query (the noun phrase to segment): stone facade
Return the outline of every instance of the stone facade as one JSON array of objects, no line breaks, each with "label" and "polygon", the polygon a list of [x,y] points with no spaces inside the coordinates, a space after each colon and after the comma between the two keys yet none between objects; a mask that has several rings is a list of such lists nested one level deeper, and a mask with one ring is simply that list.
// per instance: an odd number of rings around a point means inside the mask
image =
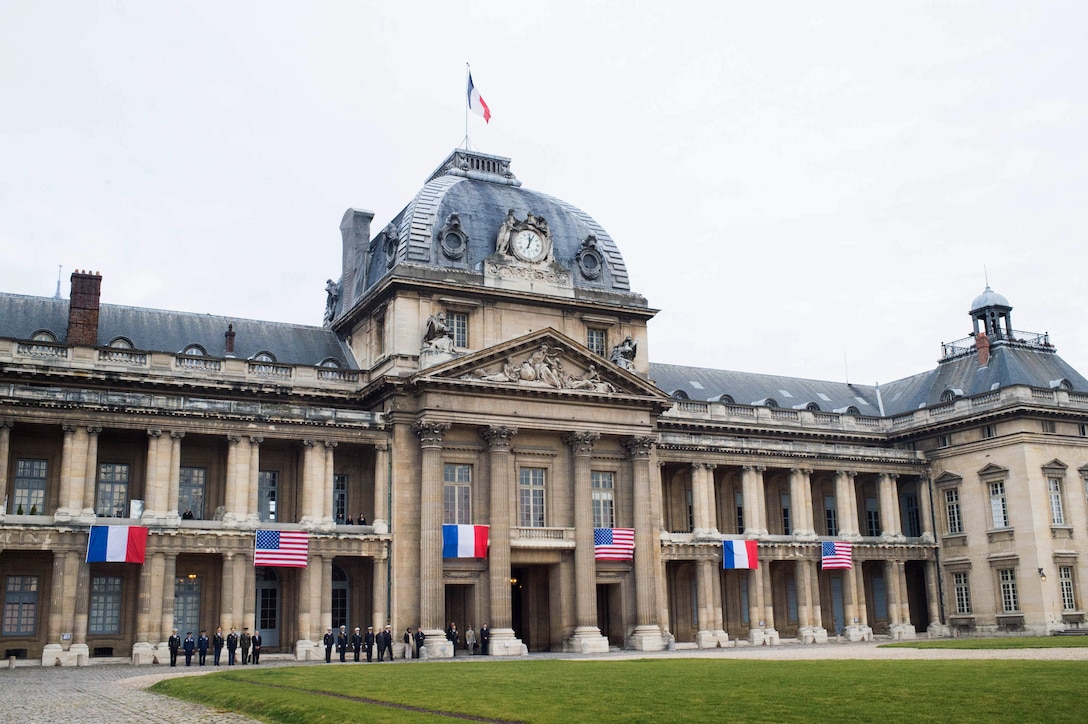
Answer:
[{"label": "stone facade", "polygon": [[[327,288],[325,327],[308,327],[100,305],[102,276],[73,274],[72,302],[0,294],[0,600],[4,614],[0,651],[65,666],[104,656],[131,656],[135,663],[163,662],[170,630],[262,629],[266,649],[317,659],[326,627],[423,628],[426,658],[454,654],[446,629],[490,626],[490,656],[517,656],[529,650],[597,651],[778,642],[958,634],[1044,633],[1082,625],[1088,515],[1088,382],[1057,357],[1048,340],[1012,331],[1007,300],[989,291],[973,305],[974,339],[949,346],[938,370],[879,388],[650,364],[646,324],[656,312],[630,288],[618,246],[590,217],[566,203],[521,188],[505,159],[459,151],[431,177],[420,194],[371,241],[371,213],[349,210],[343,220],[344,269]],[[150,533],[144,564],[85,563],[90,525],[145,526]],[[310,550],[305,568],[254,567],[255,530],[307,531]],[[487,558],[443,558],[443,524],[489,525]],[[508,215],[548,242],[535,263],[532,237],[517,257],[495,244]],[[594,532],[633,530],[634,548],[628,560],[597,559]],[[756,541],[758,569],[723,569],[723,541]],[[821,566],[824,542],[851,543],[848,570]]]}]

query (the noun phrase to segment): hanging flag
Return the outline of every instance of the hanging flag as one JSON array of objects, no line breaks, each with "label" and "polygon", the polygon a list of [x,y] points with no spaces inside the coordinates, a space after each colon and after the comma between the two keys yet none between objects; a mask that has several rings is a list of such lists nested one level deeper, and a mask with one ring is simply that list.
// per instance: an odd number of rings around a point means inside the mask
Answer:
[{"label": "hanging flag", "polygon": [[757,555],[758,543],[754,540],[723,540],[723,569],[758,569],[758,559]]},{"label": "hanging flag", "polygon": [[254,566],[303,567],[307,567],[308,561],[308,532],[301,531],[257,530],[255,538]]},{"label": "hanging flag", "polygon": [[835,542],[827,541],[822,543],[822,553],[821,564],[823,569],[852,569],[852,544],[848,542]]},{"label": "hanging flag", "polygon": [[596,560],[632,560],[634,547],[634,529],[618,528],[594,528],[594,552]]},{"label": "hanging flag", "polygon": [[471,111],[484,118],[485,123],[490,121],[491,113],[488,106],[475,88],[472,78],[471,73],[468,74],[468,104]]},{"label": "hanging flag", "polygon": [[443,558],[487,558],[489,526],[481,525],[460,525],[446,524],[442,526],[443,550]]},{"label": "hanging flag", "polygon": [[86,562],[109,562],[144,563],[148,533],[148,528],[136,526],[92,526],[89,535]]}]

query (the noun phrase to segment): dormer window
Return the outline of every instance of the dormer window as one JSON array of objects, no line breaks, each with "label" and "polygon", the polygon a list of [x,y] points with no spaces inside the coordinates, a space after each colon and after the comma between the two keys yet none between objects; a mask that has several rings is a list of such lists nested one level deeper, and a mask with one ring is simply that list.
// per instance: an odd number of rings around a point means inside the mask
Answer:
[{"label": "dormer window", "polygon": [[124,337],[116,337],[109,342],[108,347],[116,349],[133,349],[134,347],[133,343],[128,339]]},{"label": "dormer window", "polygon": [[329,357],[325,359],[320,362],[319,366],[323,368],[327,368],[338,369],[342,367],[341,363],[337,359]]},{"label": "dormer window", "polygon": [[674,399],[683,400],[688,400],[689,398],[688,394],[682,389],[677,389],[672,392],[670,396]]},{"label": "dormer window", "polygon": [[52,343],[56,343],[57,339],[53,333],[47,330],[38,330],[32,335],[31,340],[34,341]]},{"label": "dormer window", "polygon": [[939,400],[943,403],[953,402],[958,398],[963,396],[963,390],[952,388],[947,388],[942,393]]},{"label": "dormer window", "polygon": [[266,351],[262,351],[253,356],[251,360],[256,362],[275,363],[276,361],[275,357],[270,353]]},{"label": "dormer window", "polygon": [[181,354],[188,356],[206,356],[206,350],[201,346],[197,344],[192,344],[187,346],[182,350]]}]

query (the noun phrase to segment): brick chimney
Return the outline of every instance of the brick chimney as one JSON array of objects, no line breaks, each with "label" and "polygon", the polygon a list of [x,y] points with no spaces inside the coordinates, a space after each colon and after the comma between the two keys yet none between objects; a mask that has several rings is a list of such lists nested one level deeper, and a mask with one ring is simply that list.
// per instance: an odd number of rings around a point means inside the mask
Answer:
[{"label": "brick chimney", "polygon": [[234,351],[236,333],[233,329],[233,324],[229,324],[228,329],[225,334],[225,352],[224,356],[232,358],[235,356]]},{"label": "brick chimney", "polygon": [[78,271],[71,274],[71,289],[69,309],[69,318],[66,341],[70,345],[96,346],[98,342],[100,299],[102,276],[98,273]]},{"label": "brick chimney", "polygon": [[990,356],[990,342],[988,336],[984,331],[979,331],[975,338],[975,345],[977,353],[978,366],[983,367],[987,366]]}]

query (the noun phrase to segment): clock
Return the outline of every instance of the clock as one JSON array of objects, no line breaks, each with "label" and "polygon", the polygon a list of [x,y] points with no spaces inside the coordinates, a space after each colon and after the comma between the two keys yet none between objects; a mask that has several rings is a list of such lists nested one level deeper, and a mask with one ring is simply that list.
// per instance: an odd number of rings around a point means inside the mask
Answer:
[{"label": "clock", "polygon": [[524,261],[531,262],[537,262],[544,258],[546,252],[544,240],[537,231],[530,229],[524,229],[518,232],[514,238],[512,245],[512,249],[515,255]]}]

